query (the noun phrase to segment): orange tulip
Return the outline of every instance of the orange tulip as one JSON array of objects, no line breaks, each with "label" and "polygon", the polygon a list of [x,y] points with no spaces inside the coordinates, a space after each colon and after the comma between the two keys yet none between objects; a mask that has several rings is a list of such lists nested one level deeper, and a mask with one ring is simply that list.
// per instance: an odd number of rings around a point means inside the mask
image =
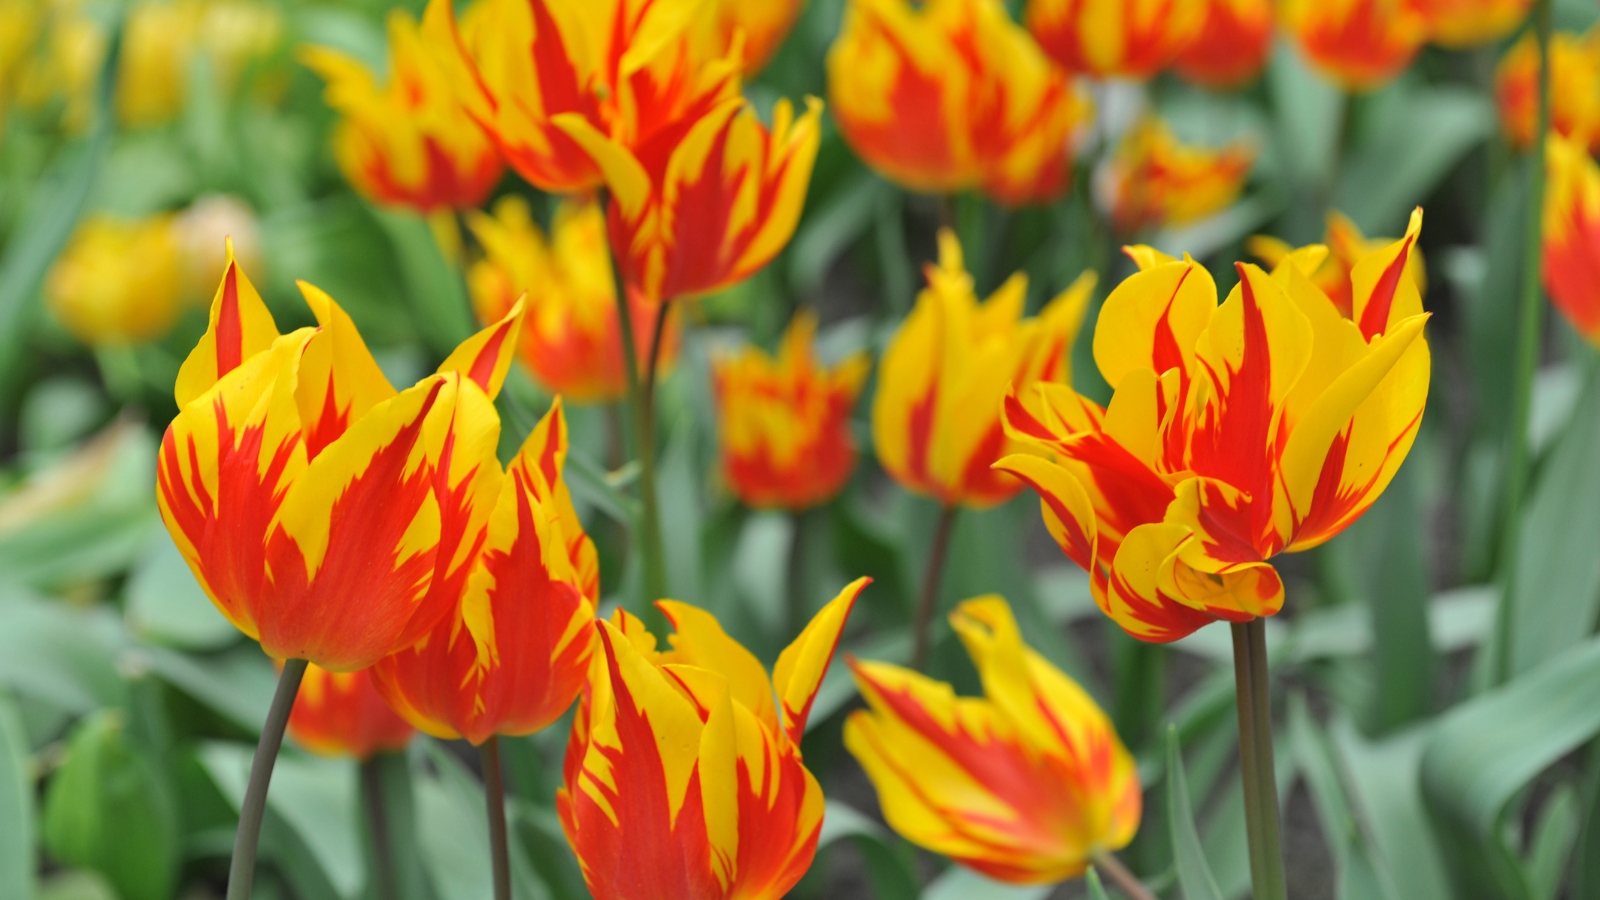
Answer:
[{"label": "orange tulip", "polygon": [[[1554,33],[1550,45],[1551,82],[1550,97],[1550,127],[1555,133],[1585,145],[1592,151],[1600,148],[1600,32],[1592,31],[1583,35],[1561,32]],[[1514,148],[1523,149],[1530,147],[1537,132],[1539,59],[1537,42],[1531,32],[1521,39],[1503,56],[1496,70],[1494,90],[1503,132]]]},{"label": "orange tulip", "polygon": [[[549,391],[580,403],[610,402],[623,398],[626,386],[614,283],[603,212],[594,201],[565,201],[558,207],[548,238],[540,231],[523,199],[513,195],[497,200],[493,217],[476,211],[467,213],[466,222],[486,254],[466,272],[474,307],[481,321],[497,321],[525,295],[528,311],[517,353],[537,381]],[[676,316],[668,315],[657,372],[669,371],[676,358],[680,336]],[[649,335],[654,326],[655,309],[636,297],[629,302],[635,334]],[[647,362],[648,343],[642,340],[637,349],[641,368]]]},{"label": "orange tulip", "polygon": [[1069,187],[1072,138],[1091,115],[1091,104],[1064,73],[1052,66],[1027,32],[1012,22],[999,0],[936,0],[916,6],[905,0],[852,0],[843,28],[828,55],[830,106],[846,140],[869,165],[895,182],[920,192],[943,193],[979,188],[1002,202],[1013,205],[1051,200]]},{"label": "orange tulip", "polygon": [[808,97],[806,112],[797,119],[787,98],[777,101],[769,130],[742,97],[734,97],[693,122],[679,142],[651,146],[641,153],[597,130],[590,121],[572,112],[554,116],[554,123],[589,153],[604,173],[611,200],[607,218],[611,245],[627,284],[650,303],[713,292],[740,282],[769,262],[788,242],[798,221],[820,141],[822,102]]},{"label": "orange tulip", "polygon": [[1205,86],[1223,88],[1240,86],[1253,80],[1262,70],[1272,45],[1275,19],[1272,0],[1208,0],[1203,25],[1199,34],[1177,57],[1176,69],[1184,78]]},{"label": "orange tulip", "polygon": [[412,207],[422,212],[477,206],[497,184],[503,169],[493,147],[453,97],[445,75],[423,47],[415,20],[403,10],[392,10],[388,18],[390,65],[389,83],[381,89],[368,69],[356,59],[327,47],[303,48],[299,58],[327,82],[326,100],[342,117],[334,138],[335,155],[346,178],[365,197],[376,202]]},{"label": "orange tulip", "polygon": [[1343,530],[1378,498],[1407,454],[1420,424],[1428,388],[1430,361],[1417,282],[1404,275],[1422,223],[1418,209],[1403,239],[1360,260],[1352,273],[1355,303],[1352,318],[1345,318],[1305,274],[1320,265],[1323,248],[1298,251],[1269,275],[1253,265],[1238,264],[1241,281],[1220,306],[1210,274],[1192,260],[1172,261],[1147,248],[1129,249],[1143,270],[1124,281],[1105,301],[1095,333],[1095,361],[1115,392],[1108,408],[1054,385],[1038,392],[1045,414],[1029,411],[1014,394],[1006,399],[1007,429],[1054,457],[1019,455],[1002,460],[997,467],[1025,479],[1040,495],[1045,523],[1065,553],[1090,573],[1092,593],[1102,610],[1136,639],[1170,642],[1213,620],[1243,622],[1279,611],[1284,593],[1271,557],[1317,546]]},{"label": "orange tulip", "polygon": [[1025,22],[1047,54],[1071,72],[1148,80],[1168,65],[1199,36],[1206,16],[1205,0],[1029,0]]},{"label": "orange tulip", "polygon": [[452,0],[431,0],[424,15],[423,35],[468,112],[490,135],[508,164],[534,185],[549,192],[578,192],[601,185],[602,169],[555,121],[563,115],[576,117],[600,135],[644,156],[665,158],[708,112],[740,96],[739,58],[707,59],[697,32],[711,8],[700,0],[479,0],[457,28]]},{"label": "orange tulip", "polygon": [[826,605],[779,657],[771,679],[757,658],[727,635],[708,612],[670,600],[657,603],[675,628],[670,651],[658,652],[655,639],[637,619],[620,610],[599,626],[601,647],[566,753],[565,787],[556,800],[562,824],[595,900],[780,900],[811,865],[821,828],[824,800],[820,786],[803,764],[799,746],[814,698],[854,602],[869,579],[859,579]]},{"label": "orange tulip", "polygon": [[801,510],[829,501],[845,485],[854,467],[857,449],[850,428],[850,416],[871,364],[866,353],[856,353],[832,368],[823,367],[815,358],[812,344],[818,324],[814,313],[799,312],[782,338],[776,359],[755,348],[713,360],[713,386],[717,404],[724,476],[739,500],[750,507]]},{"label": "orange tulip", "polygon": [[1411,0],[1414,7],[1420,11],[1426,23],[1431,40],[1440,46],[1452,49],[1466,49],[1494,42],[1508,36],[1526,19],[1532,0]]},{"label": "orange tulip", "polygon": [[202,586],[222,613],[275,659],[305,659],[336,672],[362,669],[423,637],[450,608],[466,553],[459,542],[463,527],[458,497],[495,451],[496,416],[491,400],[505,378],[520,321],[520,309],[462,344],[437,373],[398,393],[383,375],[349,317],[329,296],[307,283],[300,287],[319,325],[280,336],[267,307],[233,259],[230,246],[225,274],[212,303],[209,329],[179,371],[175,391],[180,412],[165,432],[158,463],[158,502],[168,529]]},{"label": "orange tulip", "polygon": [[1285,0],[1281,12],[1284,26],[1316,69],[1348,90],[1365,91],[1379,87],[1391,80],[1407,67],[1428,36],[1427,22],[1410,0]]},{"label": "orange tulip", "polygon": [[594,608],[598,598],[598,566],[594,546],[583,531],[561,475],[567,451],[567,424],[558,399],[503,474],[492,457],[483,461],[471,494],[462,499],[469,528],[460,544],[468,555],[455,606],[422,641],[380,661],[372,670],[379,691],[406,720],[430,735],[480,744],[496,734],[523,735],[543,729],[566,711],[581,689],[592,654]]},{"label": "orange tulip", "polygon": [[[1314,285],[1326,295],[1345,318],[1351,318],[1353,306],[1353,287],[1351,276],[1356,265],[1368,255],[1382,251],[1393,243],[1394,238],[1367,238],[1350,219],[1337,211],[1330,211],[1326,218],[1326,228],[1323,244],[1327,250],[1326,258],[1312,271],[1306,273]],[[1290,245],[1276,238],[1257,235],[1246,241],[1250,252],[1268,266],[1275,268],[1296,252]],[[1419,293],[1426,294],[1426,273],[1422,254],[1413,247],[1407,265],[1407,274],[1416,282]]]},{"label": "orange tulip", "polygon": [[353,757],[364,761],[381,752],[402,750],[412,738],[415,730],[390,708],[375,689],[369,669],[346,673],[334,673],[310,664],[305,672],[287,723],[289,734],[305,749],[321,755]]},{"label": "orange tulip", "polygon": [[805,0],[767,0],[763,3],[746,0],[706,0],[714,9],[708,18],[706,58],[720,58],[737,46],[735,41],[742,41],[741,51],[742,71],[747,76],[753,76],[765,67],[790,33],[805,5]]},{"label": "orange tulip", "polygon": [[965,601],[949,618],[981,677],[984,698],[956,697],[951,686],[896,665],[850,660],[855,680],[870,708],[853,712],[845,724],[844,742],[872,780],[887,823],[907,840],[999,880],[1019,884],[1047,884],[1082,875],[1094,854],[1124,848],[1137,832],[1142,802],[1137,767],[1104,713],[1075,682],[1025,644],[1007,603],[997,595]]},{"label": "orange tulip", "polygon": [[1255,161],[1255,149],[1241,140],[1216,150],[1180,143],[1162,119],[1148,118],[1126,132],[1103,173],[1101,187],[1113,221],[1120,233],[1131,234],[1162,226],[1177,226],[1191,223],[1222,210],[1236,199]]},{"label": "orange tulip", "polygon": [[1544,282],[1552,302],[1574,328],[1590,342],[1600,347],[1600,168],[1580,144],[1552,134],[1547,144],[1547,165],[1548,177],[1543,212],[1543,255]]},{"label": "orange tulip", "polygon": [[882,355],[872,414],[872,436],[880,464],[902,487],[950,506],[986,507],[1005,501],[1023,489],[1021,482],[990,468],[993,462],[1020,447],[1006,438],[998,413],[1009,383],[1030,394],[1036,383],[1070,383],[1070,356],[1095,283],[1094,273],[1086,273],[1031,318],[1022,318],[1028,279],[1017,272],[985,301],[978,301],[955,234],[947,229],[939,233],[940,261],[925,268],[928,285]]}]

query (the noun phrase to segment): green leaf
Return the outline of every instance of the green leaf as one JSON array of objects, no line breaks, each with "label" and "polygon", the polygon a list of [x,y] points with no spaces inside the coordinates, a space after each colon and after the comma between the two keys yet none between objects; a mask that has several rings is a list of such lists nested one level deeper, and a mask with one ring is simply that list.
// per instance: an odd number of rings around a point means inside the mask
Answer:
[{"label": "green leaf", "polygon": [[[433,742],[427,742],[413,760],[428,759],[433,772],[424,772],[414,765],[417,812],[417,836],[425,869],[439,900],[486,900],[492,893],[487,823],[482,784],[469,774],[458,760]],[[550,893],[528,862],[519,841],[510,846],[514,894],[520,900],[547,900]]]},{"label": "green leaf", "polygon": [[1197,830],[1182,760],[1177,728],[1169,726],[1167,740],[1167,798],[1169,813],[1170,834],[1179,884],[1186,900],[1225,900],[1207,863]]},{"label": "green leaf", "polygon": [[1277,123],[1277,143],[1291,179],[1303,188],[1316,188],[1332,181],[1338,153],[1344,107],[1347,101],[1343,92],[1310,69],[1292,42],[1280,41],[1270,61],[1265,78]]},{"label": "green leaf", "polygon": [[863,858],[876,900],[917,900],[919,892],[915,851],[906,843],[854,808],[838,800],[826,800],[823,825],[818,841],[818,851],[840,840],[849,839]]},{"label": "green leaf", "polygon": [[1374,742],[1360,734],[1348,717],[1339,716],[1330,723],[1329,734],[1345,774],[1351,803],[1363,810],[1375,846],[1382,849],[1399,896],[1411,900],[1447,900],[1451,896],[1444,864],[1424,805],[1419,780],[1420,761],[1428,731],[1418,726]]},{"label": "green leaf", "polygon": [[795,233],[788,257],[789,268],[788,277],[794,291],[802,295],[812,294],[821,288],[823,280],[839,255],[849,248],[872,224],[883,195],[894,190],[889,184],[863,167],[847,177],[816,210],[811,212]]},{"label": "green leaf", "polygon": [[113,662],[117,648],[106,632],[116,627],[104,611],[79,611],[17,591],[0,589],[0,681],[20,693],[38,698],[64,710],[81,713],[126,703],[127,689]]},{"label": "green leaf", "polygon": [[921,900],[1041,900],[1053,891],[1052,885],[1032,886],[1018,886],[995,881],[960,865],[953,865],[927,885],[921,895]]},{"label": "green leaf", "polygon": [[390,238],[424,342],[441,358],[449,355],[459,343],[472,335],[476,329],[461,272],[445,258],[427,221],[414,214],[373,207],[371,213]]},{"label": "green leaf", "polygon": [[1085,878],[1087,893],[1090,900],[1109,900],[1096,870],[1094,866],[1090,866],[1086,873]]},{"label": "green leaf", "polygon": [[1527,861],[1528,880],[1534,900],[1556,900],[1573,851],[1579,827],[1576,793],[1570,784],[1560,784],[1546,799],[1533,834]]},{"label": "green leaf", "polygon": [[260,732],[278,680],[273,665],[254,642],[240,644],[226,652],[202,656],[180,653],[167,648],[151,646],[140,648],[142,661],[161,678],[217,712],[252,735]]},{"label": "green leaf", "polygon": [[92,872],[81,870],[70,870],[52,875],[42,882],[36,896],[38,900],[119,900],[116,891],[102,876]]},{"label": "green leaf", "polygon": [[130,630],[143,639],[186,649],[220,649],[238,641],[241,635],[214,606],[164,528],[152,541],[152,549],[135,570],[128,583],[125,596],[125,617]]},{"label": "green leaf", "polygon": [[28,898],[32,896],[34,876],[36,866],[34,848],[34,794],[26,736],[23,724],[14,702],[5,692],[0,691],[0,897]]},{"label": "green leaf", "polygon": [[1390,874],[1387,861],[1372,848],[1358,810],[1348,797],[1344,779],[1329,743],[1312,719],[1303,694],[1291,695],[1289,711],[1289,744],[1311,792],[1323,835],[1331,846],[1339,872],[1340,895],[1369,897],[1375,900],[1401,900]]},{"label": "green leaf", "polygon": [[54,858],[102,873],[125,900],[171,900],[176,881],[179,849],[177,809],[171,791],[158,765],[127,736],[123,713],[106,709],[85,719],[70,738],[65,762],[51,779],[46,796],[42,830],[45,846]]}]

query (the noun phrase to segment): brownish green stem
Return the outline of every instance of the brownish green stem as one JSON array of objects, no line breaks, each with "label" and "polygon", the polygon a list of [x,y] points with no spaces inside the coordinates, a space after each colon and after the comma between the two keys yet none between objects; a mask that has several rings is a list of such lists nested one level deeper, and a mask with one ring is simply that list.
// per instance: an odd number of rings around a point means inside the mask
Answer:
[{"label": "brownish green stem", "polygon": [[663,302],[657,316],[650,346],[649,369],[642,378],[638,368],[637,346],[625,279],[618,268],[615,272],[615,289],[619,329],[621,334],[627,399],[630,415],[631,448],[639,462],[640,517],[634,535],[634,546],[641,555],[643,582],[643,592],[632,611],[655,630],[662,624],[653,602],[666,596],[666,572],[659,517],[655,475],[655,452],[653,400],[656,362],[659,355],[662,328],[668,305]]},{"label": "brownish green stem", "polygon": [[943,508],[938,519],[930,548],[920,594],[913,621],[913,646],[911,660],[911,667],[919,672],[924,671],[930,647],[930,635],[933,618],[936,608],[949,544],[958,507],[951,505]]},{"label": "brownish green stem", "polygon": [[1246,623],[1231,625],[1232,631],[1240,744],[1240,762],[1254,900],[1288,900],[1280,834],[1279,806],[1273,749],[1269,675],[1265,637],[1265,619],[1258,617]]},{"label": "brownish green stem", "polygon": [[1157,900],[1156,895],[1130,870],[1112,853],[1102,850],[1096,850],[1091,856],[1091,861],[1095,869],[1105,874],[1132,900]]},{"label": "brownish green stem", "polygon": [[492,736],[481,746],[481,754],[489,834],[494,900],[511,900],[512,895],[508,837],[502,769],[497,736]]},{"label": "brownish green stem", "polygon": [[392,849],[380,754],[374,756],[360,763],[360,784],[371,849],[371,880],[377,900],[392,900],[397,897]]},{"label": "brownish green stem", "polygon": [[260,834],[272,772],[282,743],[288,719],[308,663],[304,660],[288,660],[284,664],[256,749],[243,798],[230,866],[226,900],[249,900],[253,887],[254,873]]}]

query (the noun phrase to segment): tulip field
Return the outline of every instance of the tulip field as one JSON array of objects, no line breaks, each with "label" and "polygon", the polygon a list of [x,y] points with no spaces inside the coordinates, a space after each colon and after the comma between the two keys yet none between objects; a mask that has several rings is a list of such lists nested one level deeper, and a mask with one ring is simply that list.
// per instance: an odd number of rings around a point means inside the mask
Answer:
[{"label": "tulip field", "polygon": [[1593,0],[0,0],[0,900],[1600,900],[1600,6]]}]

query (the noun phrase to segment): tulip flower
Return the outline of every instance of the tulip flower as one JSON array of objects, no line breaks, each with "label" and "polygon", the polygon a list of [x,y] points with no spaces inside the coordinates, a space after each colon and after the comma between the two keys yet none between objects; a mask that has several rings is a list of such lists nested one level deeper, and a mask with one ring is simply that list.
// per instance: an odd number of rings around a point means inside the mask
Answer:
[{"label": "tulip flower", "polygon": [[414,735],[414,729],[384,701],[374,686],[370,670],[342,673],[330,672],[317,666],[308,666],[288,721],[289,734],[305,749],[321,755],[351,757],[364,761],[381,752],[402,750]]},{"label": "tulip flower", "polygon": [[741,68],[744,75],[752,77],[766,66],[791,31],[805,5],[805,0],[776,0],[754,3],[743,0],[707,0],[714,8],[708,19],[708,47],[704,57],[711,59],[721,58],[737,45],[742,51]]},{"label": "tulip flower", "polygon": [[170,121],[180,112],[185,101],[190,53],[194,46],[200,8],[198,3],[174,0],[170,2],[144,2],[133,5],[127,17],[115,101],[118,120],[130,127],[147,127]]},{"label": "tulip flower", "polygon": [[392,10],[387,20],[390,52],[389,82],[381,88],[369,70],[353,57],[326,47],[306,46],[299,58],[327,82],[326,102],[342,116],[334,137],[335,156],[348,182],[367,199],[380,203],[407,206],[424,213],[479,205],[499,181],[502,166],[493,146],[455,99],[444,72],[423,46],[415,20],[403,10]]},{"label": "tulip flower", "polygon": [[822,790],[802,760],[799,744],[817,691],[854,602],[869,578],[851,583],[817,614],[779,658],[772,679],[754,656],[727,635],[709,612],[668,600],[658,604],[675,628],[670,651],[657,651],[655,638],[637,619],[620,610],[599,628],[601,648],[567,748],[564,788],[557,797],[557,810],[594,900],[780,900],[811,865],[820,832],[824,802]]},{"label": "tulip flower", "polygon": [[[1600,149],[1600,32],[1592,31],[1582,35],[1557,31],[1550,41],[1550,128],[1556,134],[1576,141],[1592,150]],[[1502,58],[1496,70],[1494,90],[1503,132],[1513,147],[1523,151],[1532,146],[1537,131],[1539,54],[1536,38],[1530,32],[1512,46]]]},{"label": "tulip flower", "polygon": [[1207,0],[1204,22],[1198,36],[1177,56],[1176,69],[1186,79],[1208,87],[1229,88],[1240,86],[1253,80],[1263,68],[1272,45],[1275,17],[1271,0]]},{"label": "tulip flower", "polygon": [[648,148],[642,155],[596,129],[590,121],[572,112],[554,116],[555,124],[590,155],[603,172],[611,200],[608,211],[609,240],[626,283],[651,304],[711,292],[735,285],[765,265],[787,244],[798,221],[820,141],[822,102],[808,97],[806,112],[797,118],[788,99],[780,99],[773,110],[771,129],[763,125],[745,100],[735,96],[694,121],[678,143]]},{"label": "tulip flower", "polygon": [[[1367,238],[1351,220],[1338,211],[1330,211],[1326,218],[1326,227],[1323,245],[1327,253],[1320,264],[1304,274],[1333,302],[1342,317],[1351,318],[1353,306],[1353,287],[1351,275],[1355,265],[1368,255],[1382,251],[1393,243],[1394,238]],[[1275,268],[1298,252],[1285,242],[1273,237],[1258,235],[1246,241],[1249,251],[1269,267]],[[1422,254],[1413,247],[1407,265],[1407,274],[1416,282],[1419,293],[1426,294],[1426,273]]]},{"label": "tulip flower", "polygon": [[1281,10],[1282,23],[1314,68],[1349,91],[1367,91],[1382,86],[1403,71],[1429,37],[1427,21],[1410,0],[1285,0]]},{"label": "tulip flower", "polygon": [[1066,75],[1053,67],[1027,32],[1012,22],[999,0],[936,0],[916,6],[905,0],[852,0],[841,32],[828,55],[830,105],[846,140],[869,165],[893,181],[918,192],[945,193],[979,188],[1003,203],[1014,205],[1051,200],[1069,187],[1072,138],[1091,115],[1091,104]]},{"label": "tulip flower", "polygon": [[508,165],[541,190],[560,193],[585,191],[602,185],[602,167],[555,120],[562,115],[577,117],[596,133],[646,157],[665,159],[708,112],[740,96],[739,71],[744,59],[729,52],[726,58],[708,59],[697,30],[709,8],[700,0],[596,0],[480,0],[458,27],[450,0],[431,0],[424,15],[424,37],[465,108],[494,141]]},{"label": "tulip flower", "polygon": [[[528,309],[517,354],[533,376],[546,390],[580,403],[611,402],[623,397],[626,384],[614,283],[603,212],[594,201],[564,201],[557,209],[548,239],[533,220],[526,201],[514,195],[497,200],[493,216],[474,211],[467,214],[466,222],[486,254],[468,268],[467,277],[475,310],[482,321],[497,321],[525,295]],[[668,317],[657,368],[664,373],[675,360],[679,341],[676,317]],[[656,311],[636,297],[629,302],[635,334],[650,334]],[[640,346],[638,364],[644,366],[647,347]]]},{"label": "tulip flower", "polygon": [[853,712],[846,721],[843,740],[874,784],[885,819],[896,832],[918,846],[944,855],[991,878],[1017,884],[1047,884],[1083,875],[1086,866],[1127,845],[1136,833],[1141,815],[1141,790],[1136,765],[1105,714],[1078,684],[1025,644],[1007,603],[996,595],[965,601],[949,618],[980,675],[983,698],[956,697],[950,685],[888,663],[850,660],[851,670],[869,708]]},{"label": "tulip flower", "polygon": [[456,586],[459,601],[422,641],[379,662],[372,671],[380,693],[414,726],[434,736],[480,744],[497,734],[526,735],[542,729],[563,714],[580,691],[592,655],[594,607],[598,599],[598,566],[594,546],[583,530],[561,477],[568,446],[567,426],[559,399],[535,428],[503,475],[492,455],[484,459],[470,495],[462,498],[469,528],[460,546],[473,548]]},{"label": "tulip flower", "polygon": [[1546,143],[1548,177],[1543,210],[1543,278],[1552,302],[1574,328],[1590,342],[1600,347],[1600,168],[1579,143],[1552,135]]},{"label": "tulip flower", "polygon": [[1449,49],[1468,49],[1497,41],[1509,35],[1526,19],[1533,0],[1412,0],[1414,7],[1420,11],[1426,22],[1428,32],[1433,43]]},{"label": "tulip flower", "polygon": [[1149,117],[1131,128],[1122,138],[1103,172],[1098,186],[1118,231],[1127,235],[1162,226],[1182,226],[1220,211],[1236,199],[1254,163],[1255,149],[1241,140],[1217,150],[1181,143],[1162,120]]},{"label": "tulip flower", "polygon": [[854,467],[857,452],[850,428],[850,416],[871,364],[866,353],[856,353],[829,369],[815,359],[813,343],[818,321],[811,312],[799,312],[783,336],[776,359],[755,348],[713,359],[713,387],[716,399],[724,476],[736,496],[747,506],[798,511],[827,502],[845,485]]},{"label": "tulip flower", "polygon": [[1070,72],[1146,80],[1168,65],[1199,36],[1205,20],[1207,0],[1030,0],[1024,20],[1045,52]]},{"label": "tulip flower", "polygon": [[159,215],[137,220],[122,220],[96,213],[82,221],[49,272],[43,289],[51,312],[73,336],[90,346],[124,345],[152,340],[166,335],[184,308],[184,259],[171,215]]},{"label": "tulip flower", "polygon": [[939,235],[939,264],[925,267],[928,285],[884,351],[872,411],[872,435],[880,464],[903,488],[950,506],[988,507],[1003,502],[1022,490],[1022,483],[989,467],[996,460],[1021,446],[1007,439],[1000,421],[1000,406],[1009,384],[1028,394],[1036,383],[1070,383],[1070,357],[1096,278],[1087,272],[1045,306],[1036,318],[1022,318],[1027,289],[1026,274],[1016,273],[985,301],[978,301],[955,234],[946,228]]},{"label": "tulip flower", "polygon": [[1358,262],[1351,274],[1355,307],[1347,319],[1304,273],[1320,264],[1319,249],[1292,258],[1269,275],[1253,265],[1238,264],[1241,281],[1220,306],[1205,267],[1140,251],[1142,271],[1126,279],[1105,301],[1095,333],[1095,360],[1114,392],[1109,408],[1053,385],[1039,393],[1044,415],[1029,411],[1016,392],[1006,399],[1006,424],[1011,433],[1055,457],[1020,455],[1003,459],[997,467],[1023,478],[1040,494],[1045,523],[1066,554],[1090,573],[1093,596],[1103,611],[1137,639],[1172,641],[1215,619],[1241,623],[1279,611],[1283,587],[1269,560],[1279,553],[1311,549],[1337,534],[1363,513],[1388,485],[1415,437],[1426,401],[1430,362],[1417,283],[1405,274],[1422,222],[1418,209],[1402,239]]}]

